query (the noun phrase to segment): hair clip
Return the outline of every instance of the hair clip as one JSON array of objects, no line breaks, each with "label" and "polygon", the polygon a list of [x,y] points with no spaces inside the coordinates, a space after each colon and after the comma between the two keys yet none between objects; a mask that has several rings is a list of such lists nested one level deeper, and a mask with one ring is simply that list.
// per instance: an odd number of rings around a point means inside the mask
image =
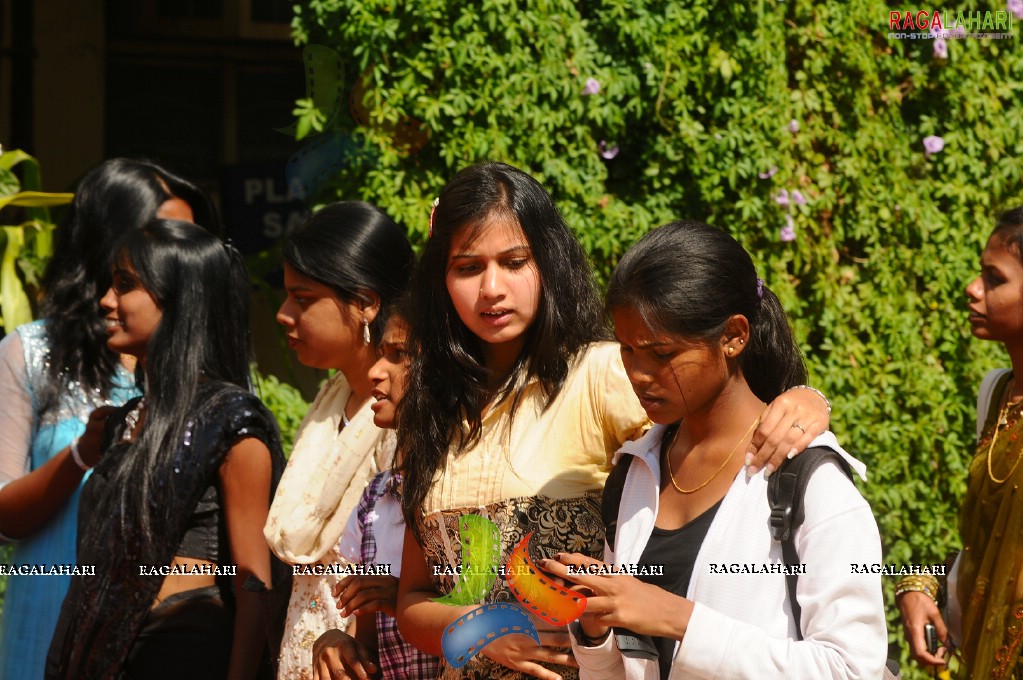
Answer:
[{"label": "hair clip", "polygon": [[763,297],[764,280],[758,277],[757,280],[757,293],[758,299],[762,299]]},{"label": "hair clip", "polygon": [[429,233],[428,237],[432,238],[433,234],[434,226],[434,220],[436,211],[439,204],[439,196],[433,200],[430,216],[429,223]]}]

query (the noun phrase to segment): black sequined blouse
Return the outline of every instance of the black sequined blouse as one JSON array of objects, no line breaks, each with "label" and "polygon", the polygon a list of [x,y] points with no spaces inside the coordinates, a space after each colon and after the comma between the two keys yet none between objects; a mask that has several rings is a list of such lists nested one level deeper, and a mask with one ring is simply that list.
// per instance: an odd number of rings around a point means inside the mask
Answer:
[{"label": "black sequined blouse", "polygon": [[[207,512],[208,504],[199,507],[211,486],[216,486],[220,467],[232,446],[243,438],[254,437],[265,443],[271,454],[272,470],[271,500],[285,463],[275,419],[257,397],[233,385],[210,381],[200,386],[198,397],[170,469],[164,470],[159,480],[174,475],[174,495],[158,480],[149,499],[151,507],[174,506],[167,526],[154,527],[151,542],[141,529],[137,512],[127,511],[123,528],[120,521],[120,494],[109,482],[132,448],[116,444],[110,447],[83,488],[79,513],[78,536],[78,564],[95,566],[95,576],[74,576],[60,615],[47,660],[46,678],[117,678],[162,583],[164,576],[141,573],[140,567],[168,565],[179,552],[185,533],[196,525],[196,511]],[[286,566],[273,559],[274,581],[271,592],[286,604],[290,589]],[[125,405],[111,417],[117,432],[136,400]],[[226,566],[231,556],[225,541],[218,551],[219,563]],[[278,618],[277,606],[271,605],[270,617]]]}]

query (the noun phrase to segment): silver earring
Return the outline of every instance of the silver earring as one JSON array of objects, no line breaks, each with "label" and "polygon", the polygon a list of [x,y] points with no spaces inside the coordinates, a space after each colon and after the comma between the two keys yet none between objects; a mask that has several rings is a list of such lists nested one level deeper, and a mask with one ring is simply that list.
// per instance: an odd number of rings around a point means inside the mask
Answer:
[{"label": "silver earring", "polygon": [[364,344],[370,345],[372,341],[368,320],[364,318],[363,321],[363,336]]}]

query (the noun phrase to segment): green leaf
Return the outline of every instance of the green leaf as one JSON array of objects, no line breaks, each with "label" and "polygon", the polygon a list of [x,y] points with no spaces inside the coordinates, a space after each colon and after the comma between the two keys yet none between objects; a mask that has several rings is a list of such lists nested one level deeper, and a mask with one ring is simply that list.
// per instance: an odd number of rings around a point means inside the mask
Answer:
[{"label": "green leaf", "polygon": [[2,317],[0,321],[7,332],[32,320],[32,315],[30,303],[17,274],[16,262],[25,241],[23,227],[2,227],[6,240],[2,261],[0,261],[0,313]]},{"label": "green leaf", "polygon": [[8,205],[33,208],[53,207],[70,203],[74,199],[74,194],[70,193],[50,193],[34,191],[24,191],[12,195],[4,196],[0,195],[0,210]]},{"label": "green leaf", "polygon": [[12,196],[20,191],[20,183],[17,177],[9,170],[0,168],[0,197]]}]

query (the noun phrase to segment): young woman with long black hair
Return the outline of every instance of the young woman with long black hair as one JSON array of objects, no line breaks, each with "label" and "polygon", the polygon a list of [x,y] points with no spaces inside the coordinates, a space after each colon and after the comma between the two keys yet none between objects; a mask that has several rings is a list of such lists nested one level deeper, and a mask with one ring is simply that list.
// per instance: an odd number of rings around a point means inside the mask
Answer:
[{"label": "young woman with long black hair", "polygon": [[[11,563],[63,565],[74,563],[79,490],[88,473],[74,457],[69,444],[84,431],[90,413],[99,406],[118,406],[138,393],[132,373],[133,357],[120,357],[106,346],[106,330],[97,301],[109,286],[114,240],[157,217],[183,217],[215,232],[220,229],[211,201],[199,187],[151,162],[117,158],[108,160],[87,173],[78,185],[70,211],[55,233],[55,251],[44,276],[41,319],[17,328],[0,342],[0,463],[0,537],[17,542],[10,557]],[[41,677],[53,631],[71,576],[9,575],[7,580],[0,637],[0,678]]]},{"label": "young woman with long black hair", "polygon": [[112,285],[102,300],[110,350],[137,357],[145,382],[144,397],[134,399],[109,417],[99,450],[101,423],[95,418],[76,446],[80,460],[97,465],[83,489],[79,516],[78,563],[95,566],[95,574],[73,577],[47,659],[47,678],[253,678],[269,667],[267,606],[260,591],[270,587],[287,597],[287,573],[283,564],[273,560],[261,532],[284,459],[274,418],[249,389],[249,283],[239,254],[193,223],[157,219],[126,237],[116,255]]},{"label": "young woman with long black hair", "polygon": [[[797,577],[798,616],[790,603],[785,574],[782,546],[772,537],[766,475],[747,475],[738,455],[759,423],[767,403],[807,378],[802,359],[779,301],[759,277],[748,254],[730,235],[702,223],[678,221],[653,230],[625,254],[612,276],[607,300],[628,378],[654,426],[641,440],[624,444],[615,458],[618,466],[627,463],[613,545],[604,555],[604,563],[645,567],[650,576],[572,574],[568,569],[603,565],[588,555],[562,553],[537,565],[584,588],[589,600],[575,632],[575,656],[586,679],[745,678],[880,678],[885,664],[887,637],[879,574],[851,573],[850,564],[881,562],[880,537],[869,507],[838,463],[829,460],[812,473],[804,498],[805,519],[795,531],[794,543],[804,571]],[[644,657],[618,645],[622,629],[652,637],[656,658]],[[843,452],[828,432],[814,443],[832,448],[863,475],[866,468]]]},{"label": "young woman with long black hair", "polygon": [[[503,559],[530,530],[547,549],[577,551],[596,556],[602,554],[604,531],[597,508],[612,454],[623,442],[641,435],[648,425],[646,413],[630,387],[615,344],[609,343],[591,270],[583,252],[546,190],[526,173],[501,163],[484,163],[461,170],[442,191],[431,220],[432,235],[424,249],[411,286],[411,336],[416,352],[399,416],[398,447],[405,459],[402,503],[407,529],[399,590],[398,622],[405,638],[427,653],[441,655],[442,632],[456,619],[474,608],[433,602],[433,598],[453,590],[460,561],[459,518],[466,513],[482,514],[498,526]],[[529,675],[552,680],[561,677],[541,662],[572,675],[567,634],[539,625],[543,647],[519,635],[498,638],[458,671],[446,667],[444,677],[517,678]],[[827,424],[826,403],[808,390],[796,390],[775,407],[766,431],[780,460],[792,448],[800,450]],[[485,602],[511,599],[506,582],[498,578]]]},{"label": "young woman with long black hair", "polygon": [[367,483],[377,472],[391,468],[395,440],[374,424],[369,369],[376,362],[376,342],[381,336],[392,303],[407,290],[414,254],[403,229],[377,207],[366,202],[346,201],[324,207],[288,237],[283,249],[285,284],[288,296],[276,315],[298,360],[308,366],[337,371],[322,387],[301,426],[265,528],[265,537],[274,553],[292,565],[309,565],[309,574],[295,574],[280,658],[279,680],[307,680],[312,677],[312,645],[326,630],[344,628],[345,617],[337,609],[331,591],[341,576],[315,573],[327,566],[345,564],[336,544]]}]

